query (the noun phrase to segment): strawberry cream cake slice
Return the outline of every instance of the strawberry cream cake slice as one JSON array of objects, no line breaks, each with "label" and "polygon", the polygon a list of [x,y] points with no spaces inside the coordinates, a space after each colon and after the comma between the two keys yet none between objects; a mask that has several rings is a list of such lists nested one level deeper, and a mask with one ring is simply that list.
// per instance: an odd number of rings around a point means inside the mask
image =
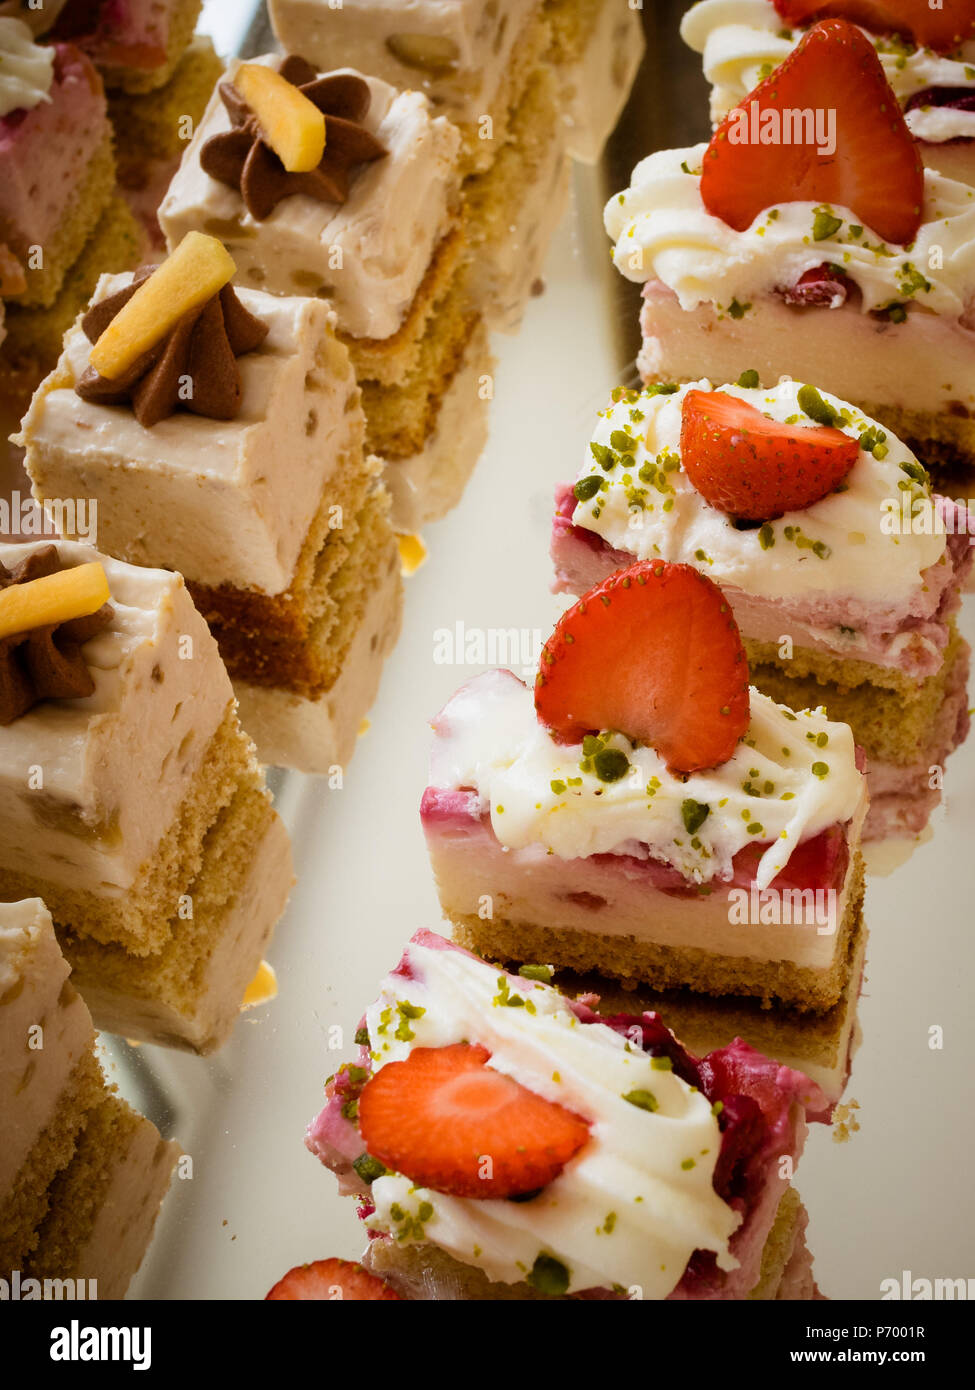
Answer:
[{"label": "strawberry cream cake slice", "polygon": [[758,373],[746,369],[737,382],[714,389],[708,381],[616,391],[600,417],[582,470],[573,485],[558,488],[552,543],[557,590],[579,595],[633,559],[692,563],[720,584],[742,632],[755,685],[793,710],[823,704],[832,718],[848,723],[867,757],[872,801],[864,838],[921,831],[939,798],[941,777],[931,777],[969,730],[966,687],[970,652],[956,628],[959,592],[973,566],[966,508],[932,493],[927,474],[906,446],[853,406],[813,386],[786,379],[768,390],[757,387]]},{"label": "strawberry cream cake slice", "polygon": [[656,152],[636,165],[629,187],[608,202],[604,218],[620,273],[644,285],[640,369],[645,381],[735,380],[743,364],[757,370],[761,386],[771,387],[785,374],[835,392],[896,433],[931,470],[971,477],[975,463],[975,189],[924,167],[873,46],[860,29],[840,18],[816,24],[775,72],[725,118],[708,145]]},{"label": "strawberry cream cake slice", "polygon": [[700,0],[688,10],[681,21],[681,35],[691,48],[702,54],[705,76],[712,85],[711,114],[716,125],[791,53],[815,21],[830,17],[843,17],[862,28],[875,49],[926,166],[967,183],[975,182],[975,4],[970,0],[852,0]]},{"label": "strawberry cream cake slice", "polygon": [[712,995],[742,995],[822,1013],[836,1006],[848,988],[861,940],[862,865],[858,848],[868,799],[852,732],[816,710],[796,714],[749,686],[746,655],[728,602],[714,583],[689,565],[641,561],[608,577],[564,614],[544,648],[534,694],[509,671],[491,671],[464,685],[436,718],[430,781],[420,810],[443,909],[461,944],[497,960],[545,960],[562,968]]},{"label": "strawberry cream cake slice", "polygon": [[[531,966],[511,975],[426,930],[415,933],[356,1032],[359,1055],[326,1083],[326,1107],[308,1129],[306,1145],[338,1178],[341,1192],[356,1194],[371,1239],[364,1263],[403,1299],[508,1300],[549,1298],[719,1300],[815,1297],[803,1232],[806,1217],[788,1178],[803,1149],[808,1120],[823,1118],[824,1097],[806,1077],[769,1060],[739,1040],[701,1059],[690,1055],[656,1013],[620,1014],[604,1019],[551,986],[547,966]],[[272,1296],[322,1298],[322,1274],[349,1275],[361,1291],[360,1272],[329,1265],[291,1272]],[[380,1297],[380,1285],[352,1296]]]}]

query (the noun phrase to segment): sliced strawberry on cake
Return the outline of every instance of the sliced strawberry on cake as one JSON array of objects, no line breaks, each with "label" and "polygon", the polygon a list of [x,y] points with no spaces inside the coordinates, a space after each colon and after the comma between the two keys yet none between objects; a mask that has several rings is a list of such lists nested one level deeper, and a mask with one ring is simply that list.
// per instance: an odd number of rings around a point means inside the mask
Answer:
[{"label": "sliced strawberry on cake", "polygon": [[688,9],[681,22],[681,35],[691,48],[702,54],[705,75],[711,84],[711,116],[716,127],[764,77],[775,76],[816,22],[840,18],[858,27],[872,45],[926,167],[969,184],[975,181],[975,4],[970,0],[838,0],[751,0],[733,5],[724,0],[702,0]]},{"label": "sliced strawberry on cake", "polygon": [[[970,186],[923,167],[916,141],[871,38],[847,18],[816,22],[795,44],[784,39],[780,62],[754,68],[756,82],[723,117],[709,144],[654,153],[636,165],[629,187],[610,199],[603,216],[620,273],[643,284],[641,374],[647,382],[734,381],[745,366],[769,389],[788,376],[832,392],[894,432],[939,476],[975,469],[975,236]],[[961,96],[975,136],[975,50]],[[768,3],[777,32],[782,19]],[[953,107],[938,105],[942,123]]]},{"label": "sliced strawberry on cake", "polygon": [[866,757],[872,801],[864,838],[919,833],[941,797],[927,770],[943,763],[967,732],[968,646],[957,632],[956,615],[973,560],[968,509],[933,493],[925,470],[901,440],[845,401],[806,383],[784,380],[767,391],[757,385],[758,372],[746,369],[736,383],[713,388],[709,381],[617,392],[600,416],[575,483],[558,488],[551,546],[558,590],[578,595],[634,561],[693,565],[719,583],[743,635],[754,685],[794,710],[823,703],[830,717],[849,724]]},{"label": "sliced strawberry on cake", "polygon": [[[858,848],[868,798],[851,729],[816,712],[794,713],[748,685],[747,663],[730,605],[714,582],[688,565],[643,559],[605,578],[564,614],[542,655],[534,693],[509,671],[490,671],[464,685],[437,716],[430,779],[420,811],[443,906],[461,943],[492,959],[546,960],[565,968],[704,994],[746,995],[820,1013],[836,1006],[847,991],[860,932],[861,869]],[[824,834],[836,852],[803,855]],[[803,866],[798,885],[790,875],[793,858]]]},{"label": "sliced strawberry on cake", "polygon": [[326,1106],[308,1128],[306,1146],[337,1176],[342,1193],[357,1195],[370,1240],[362,1268],[331,1260],[290,1272],[270,1298],[389,1297],[390,1286],[403,1299],[760,1299],[810,1297],[814,1291],[803,1239],[805,1216],[789,1178],[802,1150],[808,1121],[826,1119],[830,1107],[817,1085],[738,1040],[700,1059],[686,1049],[656,1012],[597,1014],[597,995],[574,1001],[552,986],[550,966],[531,964],[509,974],[426,930],[413,936],[357,1031],[358,1055],[326,1083]]},{"label": "sliced strawberry on cake", "polygon": [[265,1301],[399,1301],[399,1296],[385,1281],[370,1273],[359,1263],[333,1258],[328,1258],[293,1268],[275,1284],[266,1296]]}]

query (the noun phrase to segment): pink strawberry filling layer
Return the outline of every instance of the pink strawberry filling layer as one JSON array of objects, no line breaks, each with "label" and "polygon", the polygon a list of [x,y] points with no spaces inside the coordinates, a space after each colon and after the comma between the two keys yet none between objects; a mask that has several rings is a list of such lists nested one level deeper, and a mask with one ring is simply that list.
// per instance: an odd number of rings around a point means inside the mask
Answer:
[{"label": "pink strawberry filling layer", "polygon": [[146,69],[162,66],[166,59],[173,14],[180,8],[181,0],[69,0],[60,14],[54,31],[57,37],[73,40],[97,63],[108,66],[124,66]]},{"label": "pink strawberry filling layer", "polygon": [[[719,1270],[712,1252],[696,1251],[670,1298],[676,1300],[727,1300],[744,1298],[758,1281],[762,1251],[788,1180],[780,1175],[781,1159],[788,1155],[794,1168],[804,1145],[807,1121],[827,1119],[830,1107],[821,1090],[800,1073],[771,1061],[739,1039],[699,1060],[689,1053],[655,1013],[600,1017],[582,1000],[569,1003],[582,1024],[605,1024],[633,1039],[635,1027],[641,1029],[643,1049],[655,1056],[668,1055],[678,1076],[701,1090],[713,1104],[720,1102],[721,1151],[713,1178],[714,1190],[743,1218],[729,1245],[740,1266],[729,1274]],[[356,1123],[346,1115],[372,1070],[368,1046],[362,1045],[355,1062],[357,1081],[344,1070],[326,1084],[326,1105],[307,1130],[305,1144],[337,1177],[343,1194],[359,1194],[364,1201],[360,1213],[366,1221],[371,1213],[368,1188],[351,1165],[365,1150]],[[431,949],[462,950],[436,933],[420,930],[410,942]],[[408,945],[396,971],[414,979],[414,965]],[[511,979],[520,991],[543,987],[519,977]],[[589,1297],[612,1296],[607,1290],[591,1290]]]},{"label": "pink strawberry filling layer", "polygon": [[29,110],[20,108],[0,119],[0,237],[20,259],[26,260],[31,247],[43,246],[50,241],[71,204],[88,163],[110,131],[103,85],[90,60],[72,45],[58,43],[50,99]]},{"label": "pink strawberry filling layer", "polygon": [[[853,593],[840,600],[815,592],[801,600],[776,600],[752,596],[729,584],[721,584],[743,635],[756,641],[780,642],[782,632],[790,632],[795,645],[840,657],[859,659],[921,679],[938,672],[949,637],[948,620],[960,604],[959,588],[968,577],[975,556],[967,534],[946,534],[945,562],[922,571],[907,608],[895,608],[862,602]],[[550,551],[555,569],[554,591],[579,595],[589,590],[611,573],[632,563],[634,557],[607,544],[598,534],[571,522],[577,501],[569,484],[557,487]],[[937,512],[949,532],[961,531],[965,508],[941,496],[935,498]],[[835,628],[835,642],[823,637],[822,628]]]},{"label": "pink strawberry filling layer", "polygon": [[[791,854],[788,864],[769,886],[773,890],[842,890],[849,863],[849,848],[847,826],[836,824],[800,843]],[[448,789],[430,786],[425,789],[421,803],[421,820],[428,835],[456,840],[468,837],[475,843],[486,835],[495,840],[489,810],[483,806],[479,793],[468,788]],[[599,854],[591,856],[591,862],[645,888],[671,897],[698,898],[701,893],[700,885],[689,883],[677,869],[651,856],[646,849],[646,858],[635,854]],[[733,872],[730,879],[720,881],[722,887],[750,888],[754,883],[758,865],[770,842],[749,842],[732,859]],[[858,751],[858,766],[862,766],[862,755]]]}]

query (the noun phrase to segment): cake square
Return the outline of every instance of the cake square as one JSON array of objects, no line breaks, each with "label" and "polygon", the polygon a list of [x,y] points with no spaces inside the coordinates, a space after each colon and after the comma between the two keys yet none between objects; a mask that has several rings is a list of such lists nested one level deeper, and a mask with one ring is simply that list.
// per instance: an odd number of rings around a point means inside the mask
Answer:
[{"label": "cake square", "polygon": [[[653,556],[698,566],[721,585],[743,634],[754,684],[795,711],[823,704],[832,718],[848,724],[866,755],[872,806],[863,832],[866,839],[921,832],[941,794],[930,778],[967,734],[968,647],[957,631],[956,616],[973,561],[968,509],[933,492],[927,472],[904,444],[848,402],[790,378],[762,391],[756,372],[745,370],[737,381],[714,389],[709,381],[616,390],[600,417],[576,480],[558,489],[551,547],[558,590],[579,595],[621,566]],[[803,492],[805,465],[766,468],[775,450],[804,449],[814,480]],[[739,474],[740,442],[748,429],[765,431],[765,454],[756,442]],[[830,460],[843,472],[832,476]]]},{"label": "cake square", "polygon": [[65,1297],[68,1280],[76,1297],[122,1298],[145,1252],[179,1152],[178,1144],[164,1141],[153,1124],[130,1108],[106,1082],[94,1051],[95,1035],[90,1014],[69,978],[69,966],[59,950],[50,913],[41,899],[0,903],[0,1086],[4,1090],[5,1138],[0,1166],[0,1274],[7,1282],[20,1280],[21,1297],[40,1297],[50,1280],[61,1292],[42,1296]]},{"label": "cake square", "polygon": [[[339,1179],[340,1192],[356,1194],[371,1241],[365,1263],[405,1298],[492,1299],[549,1298],[730,1299],[775,1297],[800,1242],[804,1221],[779,1159],[788,1154],[791,1172],[803,1148],[807,1119],[823,1114],[823,1096],[808,1079],[771,1061],[739,1041],[700,1060],[690,1055],[657,1013],[620,1014],[606,1020],[552,988],[548,967],[533,965],[509,974],[427,931],[416,932],[360,1024],[358,1056],[327,1081],[325,1108],[307,1129],[306,1145]],[[301,1286],[301,1270],[283,1280]]]},{"label": "cake square", "polygon": [[[534,694],[509,671],[488,672],[464,685],[434,721],[434,750],[420,814],[443,909],[462,945],[497,960],[546,960],[559,968],[709,995],[740,995],[817,1014],[835,1008],[849,991],[861,940],[862,863],[859,848],[868,802],[862,759],[848,726],[828,721],[822,710],[794,713],[747,685],[747,662],[729,606],[713,583],[688,566],[652,560],[617,570],[567,611],[543,652]],[[568,726],[559,712],[564,701],[573,714]]]},{"label": "cake square", "polygon": [[100,1026],[137,1038],[208,1052],[225,1041],[290,890],[292,873],[287,835],[273,810],[250,742],[239,729],[232,687],[216,645],[179,575],[116,562],[84,545],[63,541],[0,546],[5,595],[22,588],[30,600],[45,575],[69,579],[84,566],[103,571],[111,601],[82,632],[54,623],[51,649],[44,646],[45,627],[3,639],[3,704],[0,715],[0,892],[8,898],[43,896],[54,918],[77,985]]},{"label": "cake square", "polygon": [[103,75],[106,86],[136,93],[151,91],[168,82],[191,40],[203,0],[127,0],[124,6],[97,0],[68,0],[60,7],[53,31],[54,37],[70,39],[87,53]]},{"label": "cake square", "polygon": [[[322,773],[350,758],[357,730],[377,687],[383,660],[398,633],[401,592],[396,545],[378,461],[363,455],[360,395],[345,347],[337,339],[333,312],[322,301],[241,289],[233,301],[247,318],[243,351],[235,359],[239,385],[210,417],[182,409],[143,425],[128,400],[80,399],[94,347],[84,323],[97,341],[107,314],[121,313],[120,302],[150,275],[102,280],[88,317],[70,330],[59,365],[36,393],[19,434],[37,499],[81,495],[97,503],[100,545],[131,563],[164,565],[180,570],[215,636],[245,707],[261,756]],[[340,708],[336,686],[350,651],[356,658]],[[200,390],[222,380],[201,365]]]},{"label": "cake square", "polygon": [[[458,130],[417,91],[403,91],[348,67],[319,73],[300,56],[266,55],[249,64],[232,62],[214,94],[158,213],[171,249],[191,229],[220,236],[235,255],[239,283],[272,293],[326,298],[335,311],[339,335],[349,350],[363,392],[367,448],[385,459],[396,530],[407,534],[454,504],[484,445],[488,396],[481,385],[493,366],[484,332],[470,292],[468,258],[477,248],[461,210]],[[313,174],[287,172],[273,148],[257,139],[260,127],[235,84],[264,67],[278,73],[325,115],[324,157]],[[257,149],[262,161],[260,178],[243,159],[245,150]]]},{"label": "cake square", "polygon": [[[734,380],[744,367],[757,371],[760,386],[773,387],[782,375],[812,382],[848,401],[898,435],[945,488],[957,477],[969,482],[975,453],[975,335],[970,325],[974,290],[975,188],[924,166],[872,43],[861,29],[839,18],[814,25],[776,71],[730,112],[710,143],[652,154],[635,166],[629,187],[609,200],[603,216],[620,273],[643,286],[641,373],[645,381]],[[806,109],[804,94],[822,73],[823,89],[808,109],[833,114],[817,132],[806,120],[777,145],[762,142],[761,130]],[[772,162],[763,170],[754,168],[767,154]],[[804,176],[792,177],[800,157]]]}]

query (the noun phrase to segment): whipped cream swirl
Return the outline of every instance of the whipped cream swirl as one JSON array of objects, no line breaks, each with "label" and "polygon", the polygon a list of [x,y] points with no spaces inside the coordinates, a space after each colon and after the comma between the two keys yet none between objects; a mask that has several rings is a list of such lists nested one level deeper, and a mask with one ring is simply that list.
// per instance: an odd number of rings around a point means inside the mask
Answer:
[{"label": "whipped cream swirl", "polygon": [[[896,534],[881,521],[907,490],[922,504],[931,505],[930,485],[909,448],[860,411],[825,391],[818,393],[838,414],[835,428],[878,449],[876,455],[863,446],[842,490],[832,492],[803,510],[788,513],[760,527],[738,530],[728,516],[706,503],[679,464],[683,403],[689,390],[717,391],[736,397],[775,420],[816,428],[797,402],[802,383],[785,378],[771,390],[724,385],[715,388],[706,380],[690,383],[667,395],[653,388],[615,393],[619,398],[600,413],[592,442],[609,467],[602,466],[590,448],[579,478],[597,477],[600,490],[576,504],[571,522],[599,535],[610,545],[637,558],[694,564],[718,583],[767,600],[855,598],[894,611],[906,607],[922,583],[922,572],[942,559],[948,546],[944,534]],[[615,446],[626,440],[634,442],[621,453]]]},{"label": "whipped cream swirl", "polygon": [[44,101],[49,101],[53,78],[55,50],[35,43],[30,28],[19,19],[0,17],[0,119],[15,110],[32,109]]},{"label": "whipped cream swirl", "polygon": [[[789,28],[770,0],[700,0],[682,17],[681,36],[691,48],[702,54],[705,77],[712,84],[711,117],[716,124],[790,54],[807,31],[804,27]],[[863,31],[877,51],[886,77],[902,107],[916,93],[931,87],[975,89],[975,40],[963,44],[954,56],[945,56],[895,36],[881,36]],[[906,121],[917,139],[937,143],[957,138],[975,138],[975,113],[946,108],[916,108],[907,113]]]},{"label": "whipped cream swirl", "polygon": [[849,209],[800,201],[769,204],[744,231],[737,231],[707,210],[701,197],[700,176],[706,143],[653,153],[635,166],[629,187],[609,200],[603,213],[606,230],[615,243],[614,262],[625,278],[641,283],[657,278],[675,293],[683,309],[692,310],[705,303],[739,318],[750,311],[754,298],[794,285],[806,271],[829,262],[859,286],[863,313],[899,302],[955,317],[962,315],[975,292],[975,189],[926,169],[922,228],[909,248],[886,243]]}]

